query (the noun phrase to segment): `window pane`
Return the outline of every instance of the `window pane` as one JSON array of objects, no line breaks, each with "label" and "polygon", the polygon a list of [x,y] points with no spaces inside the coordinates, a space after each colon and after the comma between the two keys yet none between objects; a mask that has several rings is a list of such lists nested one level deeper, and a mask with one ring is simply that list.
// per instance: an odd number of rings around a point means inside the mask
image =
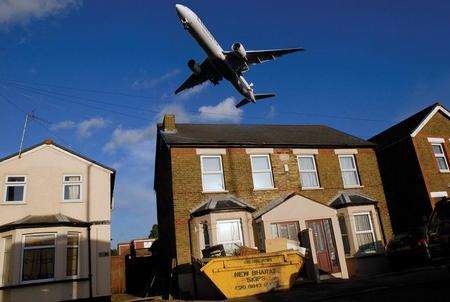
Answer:
[{"label": "window pane", "polygon": [[67,181],[79,181],[81,180],[81,176],[65,176],[64,180]]},{"label": "window pane", "polygon": [[71,276],[78,275],[78,247],[68,247],[67,249],[67,253],[66,272],[67,276]]},{"label": "window pane", "polygon": [[217,191],[224,190],[223,180],[222,178],[222,174],[218,173],[219,174],[204,174],[203,178],[203,182],[204,190],[211,191]]},{"label": "window pane", "polygon": [[78,241],[79,237],[78,234],[71,234],[69,233],[67,237],[67,245],[72,246],[76,246],[78,245]]},{"label": "window pane", "polygon": [[270,166],[269,162],[268,157],[264,156],[253,156],[251,157],[252,161],[252,164],[254,171],[266,170],[270,170]]},{"label": "window pane", "polygon": [[64,188],[64,199],[67,200],[73,200],[80,199],[80,185],[65,185]]},{"label": "window pane", "polygon": [[7,186],[6,199],[6,201],[23,201],[24,191],[24,186]]},{"label": "window pane", "polygon": [[206,248],[210,246],[210,242],[208,226],[206,223],[203,223],[202,225],[203,235],[205,249]]},{"label": "window pane", "polygon": [[303,187],[317,187],[319,186],[317,176],[315,172],[301,172],[300,175],[301,179],[301,183]]},{"label": "window pane", "polygon": [[301,171],[302,170],[315,170],[314,165],[314,159],[311,157],[299,157],[299,162]]},{"label": "window pane", "polygon": [[17,176],[10,176],[12,177],[8,177],[7,182],[25,182],[25,177]]},{"label": "window pane", "polygon": [[353,157],[339,157],[340,162],[341,164],[341,168],[344,169],[355,169],[354,160],[353,162]]},{"label": "window pane", "polygon": [[343,178],[344,186],[356,185],[360,184],[358,182],[358,179],[356,171],[343,171],[342,174]]},{"label": "window pane", "polygon": [[204,157],[202,158],[203,164],[203,171],[206,172],[216,172],[221,171],[220,158],[218,157]]},{"label": "window pane", "polygon": [[33,236],[26,236],[25,239],[25,247],[30,247],[45,246],[54,245],[55,243],[55,236],[53,235],[37,235]]},{"label": "window pane", "polygon": [[433,151],[435,155],[438,155],[443,154],[442,146],[437,144],[433,144],[435,145],[432,145]]},{"label": "window pane", "polygon": [[257,173],[253,173],[253,177],[254,185],[255,188],[273,188],[272,172],[259,172]]},{"label": "window pane", "polygon": [[240,223],[237,221],[234,221],[230,222],[221,222],[217,224],[218,230],[218,242],[220,243],[235,242],[240,242],[241,240],[241,236]]},{"label": "window pane", "polygon": [[271,237],[273,239],[278,238],[278,233],[277,226],[276,224],[272,224],[270,225]]},{"label": "window pane", "polygon": [[355,220],[356,231],[358,232],[361,231],[371,231],[370,219],[369,215],[365,214],[363,215],[356,215],[354,216]]},{"label": "window pane", "polygon": [[375,251],[375,245],[372,233],[365,233],[361,234],[356,234],[359,248],[359,252],[368,252]]},{"label": "window pane", "polygon": [[298,233],[297,224],[295,223],[289,223],[288,226],[288,239],[293,240],[298,240]]},{"label": "window pane", "polygon": [[436,160],[437,158],[438,165],[440,170],[448,170],[448,166],[446,161],[444,157],[437,157]]},{"label": "window pane", "polygon": [[2,284],[4,285],[8,285],[11,280],[11,263],[10,265],[11,257],[12,238],[13,237],[9,236],[4,238],[4,246],[3,267],[3,277]]},{"label": "window pane", "polygon": [[44,248],[42,249],[27,249],[23,251],[23,267],[22,280],[24,281],[44,279],[49,279],[54,277],[54,264],[55,256],[54,258],[55,248]]}]

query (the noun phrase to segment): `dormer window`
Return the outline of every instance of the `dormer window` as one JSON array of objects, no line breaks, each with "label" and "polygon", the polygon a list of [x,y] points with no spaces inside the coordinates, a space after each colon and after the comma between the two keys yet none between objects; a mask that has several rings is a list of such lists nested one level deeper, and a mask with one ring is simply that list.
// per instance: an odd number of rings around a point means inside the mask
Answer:
[{"label": "dormer window", "polygon": [[4,202],[7,203],[18,203],[23,202],[25,201],[26,181],[26,176],[7,176],[6,179],[5,187],[6,187],[5,191],[5,195]]},{"label": "dormer window", "polygon": [[65,175],[63,178],[63,200],[66,201],[81,201],[81,200],[82,179],[81,175]]}]

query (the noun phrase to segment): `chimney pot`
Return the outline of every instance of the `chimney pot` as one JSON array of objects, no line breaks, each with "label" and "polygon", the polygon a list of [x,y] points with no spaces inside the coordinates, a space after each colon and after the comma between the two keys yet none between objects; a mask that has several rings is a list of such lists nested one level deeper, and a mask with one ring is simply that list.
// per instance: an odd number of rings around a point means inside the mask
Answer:
[{"label": "chimney pot", "polygon": [[175,117],[175,115],[173,114],[165,114],[163,120],[163,131],[166,132],[176,132]]},{"label": "chimney pot", "polygon": [[51,139],[46,139],[44,142],[44,144],[50,145],[54,144],[53,140]]}]

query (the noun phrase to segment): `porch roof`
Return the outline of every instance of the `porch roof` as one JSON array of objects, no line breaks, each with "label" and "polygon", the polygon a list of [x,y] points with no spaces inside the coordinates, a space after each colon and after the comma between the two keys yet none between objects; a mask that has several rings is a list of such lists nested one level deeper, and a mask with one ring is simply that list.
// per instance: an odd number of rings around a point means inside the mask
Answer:
[{"label": "porch roof", "polygon": [[351,206],[372,205],[378,204],[377,203],[377,201],[359,193],[349,192],[342,192],[334,198],[332,200],[330,203],[330,207],[337,209],[343,208]]},{"label": "porch roof", "polygon": [[247,211],[251,212],[256,211],[254,207],[246,202],[230,194],[219,196],[212,196],[191,211],[191,215],[195,217],[204,215],[213,212],[237,211],[241,210],[242,211]]},{"label": "porch roof", "polygon": [[0,232],[24,228],[36,228],[43,227],[62,226],[85,227],[90,226],[90,222],[86,222],[61,214],[54,214],[50,215],[29,215],[25,217],[7,224],[1,225],[0,228]]}]

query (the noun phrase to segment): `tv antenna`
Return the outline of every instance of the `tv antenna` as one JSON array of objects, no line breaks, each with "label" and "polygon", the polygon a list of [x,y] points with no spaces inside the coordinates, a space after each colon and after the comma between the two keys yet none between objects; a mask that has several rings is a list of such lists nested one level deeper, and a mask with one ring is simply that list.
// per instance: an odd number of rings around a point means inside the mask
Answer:
[{"label": "tv antenna", "polygon": [[21,156],[23,145],[24,140],[26,131],[27,129],[29,119],[37,118],[35,114],[34,115],[34,110],[26,114],[22,135],[20,144],[18,157],[20,158]]}]

